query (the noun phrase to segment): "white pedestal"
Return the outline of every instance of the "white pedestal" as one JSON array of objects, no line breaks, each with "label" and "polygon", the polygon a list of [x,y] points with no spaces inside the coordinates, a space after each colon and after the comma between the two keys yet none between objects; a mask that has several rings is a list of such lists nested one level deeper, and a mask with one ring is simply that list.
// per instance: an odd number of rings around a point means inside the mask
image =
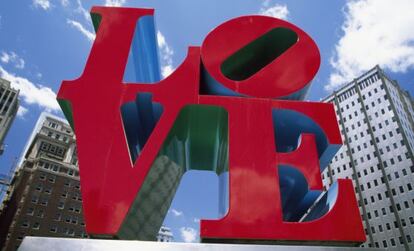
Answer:
[{"label": "white pedestal", "polygon": [[91,239],[57,238],[41,237],[25,237],[18,251],[68,251],[91,251],[95,250],[104,251],[108,251],[112,250],[119,251],[126,251],[130,250],[139,251],[282,251],[286,250],[291,251],[315,251],[319,250],[328,251],[348,251],[371,250],[380,250],[376,249],[355,247],[337,247],[315,246],[297,246],[275,245],[261,245],[239,244],[217,244],[195,243],[166,243],[160,242],[138,241],[111,240]]}]

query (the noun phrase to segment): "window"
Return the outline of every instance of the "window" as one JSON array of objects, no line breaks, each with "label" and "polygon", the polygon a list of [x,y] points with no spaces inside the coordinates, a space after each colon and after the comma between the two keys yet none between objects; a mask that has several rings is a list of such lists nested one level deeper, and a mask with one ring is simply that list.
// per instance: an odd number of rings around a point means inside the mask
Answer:
[{"label": "window", "polygon": [[71,216],[66,216],[65,221],[66,223],[70,223],[71,221]]},{"label": "window", "polygon": [[55,165],[54,164],[52,170],[55,172],[59,172],[59,166]]},{"label": "window", "polygon": [[45,142],[41,142],[40,149],[43,150],[47,151],[49,149],[50,145],[50,144]]},{"label": "window", "polygon": [[66,233],[69,234],[67,235],[74,236],[75,232],[74,233],[74,229],[68,229],[70,230]]},{"label": "window", "polygon": [[64,201],[59,201],[58,204],[58,209],[64,209],[65,203]]},{"label": "window", "polygon": [[38,183],[35,189],[38,191],[42,191],[43,187],[41,183]]},{"label": "window", "polygon": [[60,221],[61,220],[62,214],[61,213],[57,213],[54,218],[55,221]]},{"label": "window", "polygon": [[50,187],[46,187],[44,190],[45,193],[50,194],[51,194],[52,188]]},{"label": "window", "polygon": [[43,199],[42,197],[40,204],[44,206],[47,206],[48,202],[48,198],[44,197]]},{"label": "window", "polygon": [[38,230],[40,227],[40,223],[39,222],[35,222],[32,227],[34,230]]},{"label": "window", "polygon": [[25,214],[29,215],[33,215],[34,213],[34,208],[31,208],[31,207],[27,209],[27,213]]},{"label": "window", "polygon": [[56,178],[55,176],[49,176],[48,181],[52,183],[54,183]]},{"label": "window", "polygon": [[30,225],[29,221],[26,219],[22,221],[21,227],[26,228],[28,228]]},{"label": "window", "polygon": [[49,231],[55,233],[57,232],[57,226],[53,225],[53,227],[52,225]]},{"label": "window", "polygon": [[39,199],[40,198],[36,195],[33,195],[31,201],[31,202],[35,204],[38,203]]},{"label": "window", "polygon": [[44,211],[45,210],[41,209],[39,210],[38,211],[38,212],[36,216],[40,218],[43,218],[44,216]]}]

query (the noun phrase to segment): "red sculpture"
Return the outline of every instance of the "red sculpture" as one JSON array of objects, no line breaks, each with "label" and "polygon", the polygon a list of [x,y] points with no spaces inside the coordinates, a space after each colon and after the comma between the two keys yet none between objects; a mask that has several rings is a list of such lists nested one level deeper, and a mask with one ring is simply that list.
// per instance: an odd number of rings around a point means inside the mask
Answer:
[{"label": "red sculpture", "polygon": [[[228,152],[223,155],[228,157],[229,181],[229,208],[226,216],[218,220],[201,220],[200,234],[203,241],[233,242],[257,242],[264,241],[356,244],[366,241],[351,180],[338,180],[335,201],[330,201],[321,194],[320,201],[326,200],[325,207],[321,207],[317,199],[322,190],[321,167],[334,155],[335,150],[324,155],[333,145],[337,151],[342,142],[332,104],[284,100],[280,99],[302,99],[319,67],[320,58],[317,46],[307,34],[292,24],[274,18],[259,16],[249,16],[237,18],[220,25],[207,36],[201,48],[190,46],[186,59],[169,77],[155,84],[137,83],[123,83],[123,77],[137,21],[144,16],[153,15],[153,10],[125,8],[93,7],[92,11],[99,29],[84,71],[79,79],[63,82],[57,98],[74,129],[77,138],[84,211],[87,233],[98,236],[115,236],[122,239],[150,239],[165,215],[165,208],[151,221],[151,212],[156,207],[144,209],[151,199],[142,194],[145,186],[157,181],[149,175],[156,166],[163,166],[160,151],[182,110],[192,105],[212,106],[224,109],[228,115]],[[123,104],[136,101],[138,95],[147,93],[152,95],[152,101],[161,104],[163,111],[135,161],[131,156],[120,110]],[[284,122],[283,118],[278,119],[278,111],[289,111],[307,118],[316,125],[309,126],[322,133],[318,136],[311,131],[302,131],[296,151],[279,151],[277,142],[279,135],[277,124]],[[306,191],[319,190],[318,195],[302,194],[299,201],[294,203],[296,216],[284,215],[291,204],[282,201],[295,200],[296,196],[283,198],[279,182],[282,178],[281,170],[287,166],[287,177],[299,177],[296,172],[304,176]],[[310,203],[315,203],[324,216],[303,211],[310,207]],[[283,43],[278,39],[287,37],[289,41],[272,49],[272,44]],[[140,225],[133,222],[135,216]]]}]

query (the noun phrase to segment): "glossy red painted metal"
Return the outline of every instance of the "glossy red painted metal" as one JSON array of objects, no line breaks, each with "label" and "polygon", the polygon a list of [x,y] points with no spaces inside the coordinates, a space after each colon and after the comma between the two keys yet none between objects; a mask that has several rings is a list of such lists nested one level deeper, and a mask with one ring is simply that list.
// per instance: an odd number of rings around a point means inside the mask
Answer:
[{"label": "glossy red painted metal", "polygon": [[[143,183],[157,154],[180,111],[184,106],[193,104],[222,106],[229,113],[229,185],[230,197],[228,214],[220,220],[201,220],[201,239],[318,241],[363,243],[365,237],[351,181],[339,179],[339,193],[334,207],[322,218],[308,222],[283,222],[277,168],[279,164],[289,164],[299,169],[307,180],[311,189],[322,189],[314,137],[305,134],[299,149],[290,153],[278,153],[275,144],[271,109],[288,109],[302,113],[313,119],[323,130],[329,142],[335,144],[342,144],[332,104],[252,98],[200,95],[199,89],[200,77],[200,48],[190,47],[185,61],[166,79],[156,84],[123,83],[122,79],[136,22],[141,16],[154,14],[152,10],[140,9],[93,7],[92,12],[103,16],[83,74],[78,80],[64,81],[58,95],[58,99],[70,101],[77,140],[84,211],[87,233],[97,235],[116,235]],[[241,84],[239,89],[217,72],[218,66],[231,51],[212,41],[213,37],[209,35],[202,50],[204,64],[209,72],[230,87],[255,97],[279,97],[297,91],[313,77],[319,64],[319,54],[315,52],[313,41],[304,33],[288,23],[266,18],[264,27],[251,26],[245,27],[240,24],[246,17],[229,22],[235,30],[242,29],[244,40],[231,43],[227,48],[238,48],[270,27],[281,24],[289,26],[305,40],[288,51],[286,55],[267,66],[249,81],[244,89]],[[163,105],[163,114],[135,163],[131,162],[120,113],[120,105],[135,100],[137,93],[152,93],[154,101]],[[290,64],[296,65],[286,75],[274,81],[274,69],[278,73]],[[296,67],[297,54],[311,61],[301,60]],[[297,81],[292,86],[286,84],[291,81],[290,76]],[[258,80],[266,84],[255,86]],[[217,38],[225,36],[216,33]]]},{"label": "glossy red painted metal", "polygon": [[[313,78],[317,72],[320,64],[320,56],[319,51],[315,43],[307,34],[297,27],[285,21],[265,16],[243,16],[223,23],[208,34],[203,43],[201,49],[203,65],[216,81],[228,88],[243,95],[254,97],[269,98],[279,98],[291,95],[293,93],[301,91]],[[294,45],[255,74],[247,79],[240,81],[234,81],[224,76],[221,67],[224,61],[240,49],[271,30],[277,28],[286,28],[295,32],[298,36],[298,40]]]},{"label": "glossy red painted metal", "polygon": [[229,114],[229,151],[230,198],[228,215],[219,220],[201,220],[200,236],[205,239],[260,240],[311,241],[354,242],[363,242],[365,238],[353,189],[352,182],[348,180],[339,180],[339,194],[334,207],[323,218],[309,222],[283,222],[278,182],[279,178],[276,169],[279,164],[289,164],[300,170],[305,175],[311,189],[322,189],[320,172],[313,135],[304,135],[304,140],[297,151],[289,153],[276,153],[271,117],[271,108],[281,108],[302,112],[321,124],[331,143],[342,143],[332,105],[321,103],[281,101],[270,100],[204,96],[200,98],[201,104],[214,104],[224,106]]}]

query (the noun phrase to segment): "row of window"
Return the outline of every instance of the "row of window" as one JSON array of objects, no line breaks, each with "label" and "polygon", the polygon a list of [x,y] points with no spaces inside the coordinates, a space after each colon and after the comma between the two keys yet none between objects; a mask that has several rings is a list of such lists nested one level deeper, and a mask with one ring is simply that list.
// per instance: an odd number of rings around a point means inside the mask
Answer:
[{"label": "row of window", "polygon": [[[365,88],[379,79],[377,74],[375,74],[371,76],[358,83],[361,90],[365,89]],[[356,90],[355,87],[350,88],[350,89],[338,96],[338,100],[341,102],[356,94]],[[377,88],[375,88],[374,91],[376,93],[378,92]],[[368,92],[369,97],[370,96],[372,95],[371,92]],[[381,89],[383,89],[383,87],[381,84]],[[362,97],[365,99],[365,96]]]},{"label": "row of window", "polygon": [[43,142],[43,140],[40,145],[40,150],[42,151],[39,151],[38,156],[40,156],[42,152],[45,152],[59,157],[62,158],[65,156],[67,149],[64,148],[47,142]]},{"label": "row of window", "polygon": [[[383,248],[387,248],[389,246],[387,240],[382,240],[382,242]],[[390,245],[395,247],[396,246],[396,242],[394,238],[390,238],[390,243],[391,243]],[[412,239],[410,235],[406,235],[407,240],[410,244],[412,241]],[[399,241],[400,245],[403,245],[404,242],[402,237],[399,237]],[[380,248],[380,246],[379,242],[375,242],[375,247]]]},{"label": "row of window", "polygon": [[[40,196],[36,194],[33,194],[31,198],[31,202],[34,204],[38,204],[40,205],[47,206],[49,201],[49,200],[48,196]],[[67,196],[67,194],[62,194],[63,200],[61,199],[58,204],[58,208],[60,209],[64,209]],[[82,201],[81,195],[79,193],[75,193],[72,195],[72,199],[78,201]],[[80,211],[80,208],[79,209]]]},{"label": "row of window", "polygon": [[[43,169],[52,171],[52,172],[64,174],[73,177],[79,177],[79,171],[75,170],[71,168],[68,168],[57,165],[53,165],[46,162],[39,162],[38,167],[43,168]],[[48,177],[48,180],[52,183],[54,183],[56,179],[56,177],[55,176],[51,176],[47,177],[48,176],[44,173],[41,173],[39,177],[42,180],[46,180]],[[76,185],[76,188],[79,189],[79,185]]]},{"label": "row of window", "polygon": [[66,136],[59,133],[57,133],[51,130],[47,131],[47,136],[56,140],[61,141],[65,143],[69,143],[69,138]]},{"label": "row of window", "polygon": [[[405,200],[403,204],[405,209],[409,209],[410,207],[409,202]],[[400,203],[396,203],[395,205],[397,209],[397,211],[401,211],[403,207],[402,207]],[[375,196],[373,195],[371,196],[370,197],[370,203],[375,203],[376,201]],[[363,199],[364,205],[368,205],[368,199],[366,198]],[[381,201],[382,199],[382,198],[381,194],[378,194],[378,200]],[[394,210],[392,206],[390,206],[390,212],[393,213],[394,211]],[[389,197],[388,191],[385,192],[385,197]],[[395,188],[392,192],[394,196],[395,190]],[[412,199],[412,203],[414,204],[414,199]],[[361,206],[360,203],[360,201],[358,201],[359,206]],[[371,217],[368,217],[368,219],[371,219]]]},{"label": "row of window", "polygon": [[47,126],[56,130],[61,130],[63,132],[70,134],[72,133],[72,130],[68,127],[63,125],[59,122],[51,121],[49,121],[47,125]]},{"label": "row of window", "polygon": [[76,235],[75,229],[71,228],[64,227],[59,229],[57,225],[52,225],[49,230],[52,233],[59,233],[68,236],[74,237],[75,235],[79,237],[85,238],[87,237],[86,233],[82,231],[77,233]]},{"label": "row of window", "polygon": [[365,89],[367,87],[371,84],[375,82],[379,79],[379,77],[377,73],[374,74],[367,78],[363,81],[359,83],[361,89]]}]

